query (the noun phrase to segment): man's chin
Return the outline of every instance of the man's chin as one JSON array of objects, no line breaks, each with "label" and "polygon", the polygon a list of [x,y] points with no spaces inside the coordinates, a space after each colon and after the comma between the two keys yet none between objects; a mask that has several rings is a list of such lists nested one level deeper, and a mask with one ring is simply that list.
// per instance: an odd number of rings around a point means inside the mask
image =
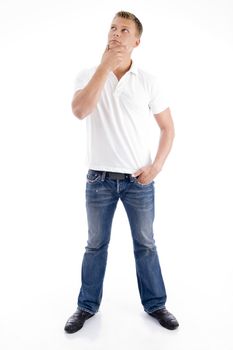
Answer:
[{"label": "man's chin", "polygon": [[122,44],[120,42],[113,40],[114,41],[110,41],[108,45],[110,49],[111,48],[116,47],[116,46],[120,46]]}]

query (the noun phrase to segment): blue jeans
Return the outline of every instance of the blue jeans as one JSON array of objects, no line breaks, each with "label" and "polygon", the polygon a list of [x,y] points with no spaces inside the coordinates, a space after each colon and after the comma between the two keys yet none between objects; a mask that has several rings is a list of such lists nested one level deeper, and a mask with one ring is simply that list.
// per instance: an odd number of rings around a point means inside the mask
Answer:
[{"label": "blue jeans", "polygon": [[121,199],[127,214],[132,234],[138,286],[141,302],[146,312],[151,312],[165,307],[166,297],[166,292],[161,272],[159,260],[155,244],[153,232],[154,210],[154,182],[146,185],[141,185],[135,178],[130,175],[125,180],[112,180],[107,178],[105,172],[89,170],[87,175],[86,192],[86,204],[88,224],[88,240],[82,264],[82,283],[78,299],[78,307],[83,310],[93,313],[97,312],[101,303],[103,288],[103,284],[107,260],[108,248],[110,238],[112,222],[118,200]]}]

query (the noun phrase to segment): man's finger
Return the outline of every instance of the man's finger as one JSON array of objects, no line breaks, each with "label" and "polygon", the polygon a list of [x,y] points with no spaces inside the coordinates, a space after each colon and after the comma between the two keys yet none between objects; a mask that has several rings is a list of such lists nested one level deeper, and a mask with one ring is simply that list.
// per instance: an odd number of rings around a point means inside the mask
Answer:
[{"label": "man's finger", "polygon": [[109,47],[113,50],[119,50],[123,51],[128,49],[129,48],[125,45],[119,44],[117,45],[109,45]]},{"label": "man's finger", "polygon": [[138,170],[133,174],[131,175],[134,177],[136,177],[143,173],[143,171],[144,170],[140,169]]}]

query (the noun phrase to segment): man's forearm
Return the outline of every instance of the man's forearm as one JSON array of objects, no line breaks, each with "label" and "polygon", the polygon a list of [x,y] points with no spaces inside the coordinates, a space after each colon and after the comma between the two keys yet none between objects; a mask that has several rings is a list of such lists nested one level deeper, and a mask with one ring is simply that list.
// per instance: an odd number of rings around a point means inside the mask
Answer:
[{"label": "man's forearm", "polygon": [[160,139],[157,152],[154,160],[152,165],[158,170],[160,171],[161,170],[170,151],[172,147],[174,136],[174,129],[163,129],[161,130]]},{"label": "man's forearm", "polygon": [[100,95],[105,83],[108,76],[109,72],[108,70],[99,65],[90,81],[89,82],[86,86],[86,87],[79,91],[75,94],[72,103],[72,110],[75,116],[81,119],[85,118],[89,113],[91,113],[96,106],[98,102]]}]

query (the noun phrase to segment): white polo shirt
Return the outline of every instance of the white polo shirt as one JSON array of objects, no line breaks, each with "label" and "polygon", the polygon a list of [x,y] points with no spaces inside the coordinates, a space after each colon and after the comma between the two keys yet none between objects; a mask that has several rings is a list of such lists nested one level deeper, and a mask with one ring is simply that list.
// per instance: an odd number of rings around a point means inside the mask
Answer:
[{"label": "white polo shirt", "polygon": [[[152,163],[150,146],[148,141],[147,128],[148,118],[152,118],[154,114],[158,114],[168,107],[167,102],[160,93],[157,79],[151,75],[138,68],[132,63],[130,70],[118,81],[113,72],[110,72],[103,89],[100,98],[94,111],[85,118],[87,127],[87,165],[89,169],[117,172],[126,173],[133,173],[143,166],[148,165]],[[75,91],[84,88],[93,75],[97,67],[80,72],[75,81]]]}]

